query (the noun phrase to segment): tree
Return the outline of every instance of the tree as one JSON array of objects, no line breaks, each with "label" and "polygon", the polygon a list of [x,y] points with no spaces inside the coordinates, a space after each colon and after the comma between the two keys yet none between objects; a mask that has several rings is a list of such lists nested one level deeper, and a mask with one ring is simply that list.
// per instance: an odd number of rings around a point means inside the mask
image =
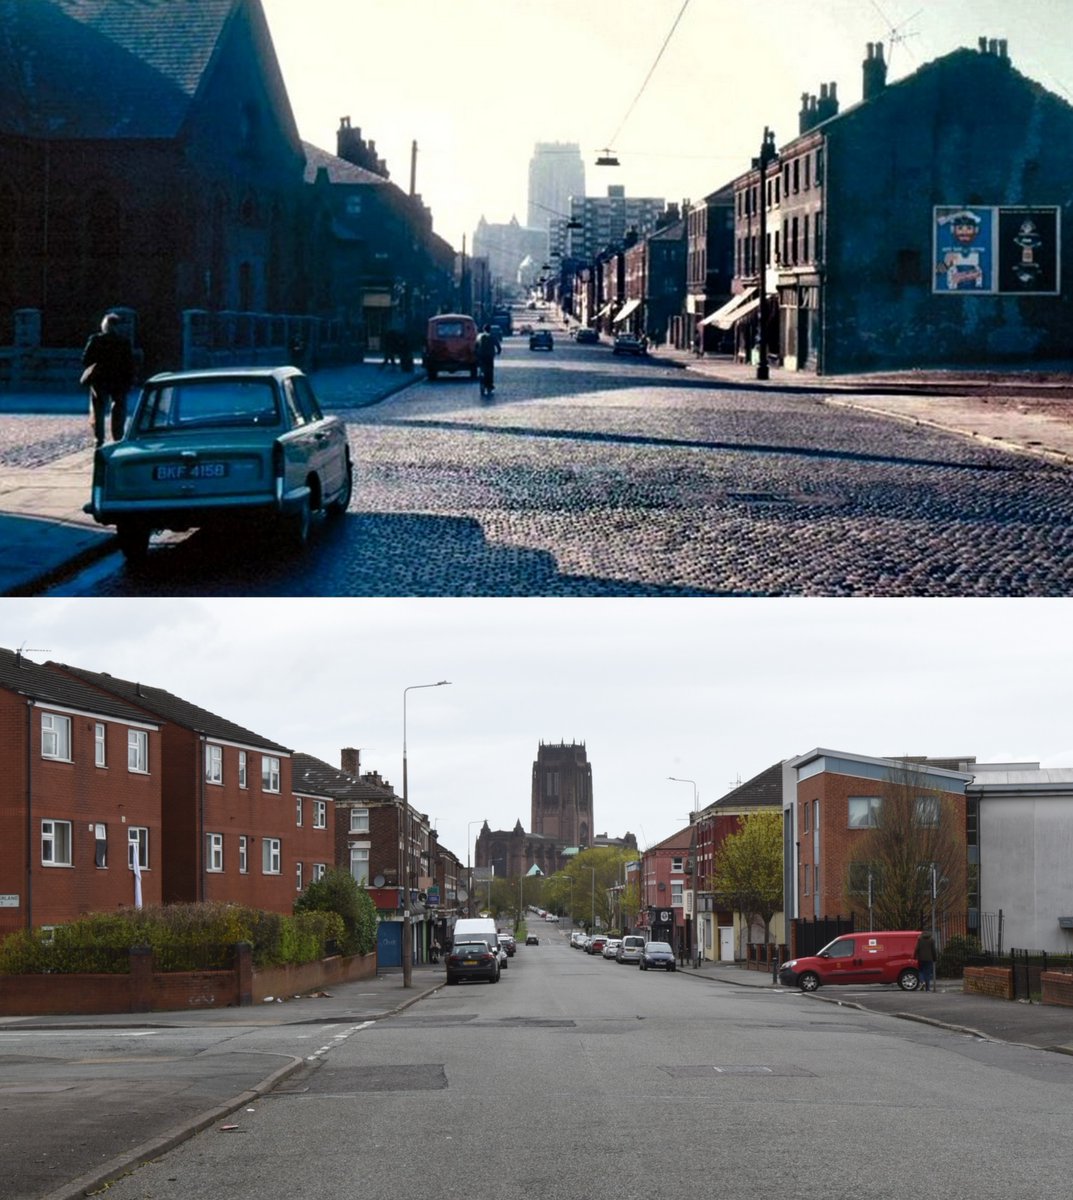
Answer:
[{"label": "tree", "polygon": [[623,884],[623,865],[636,858],[636,852],[622,847],[593,847],[580,852],[571,859],[564,870],[547,877],[544,894],[549,908],[572,916],[588,927],[594,915],[605,930],[611,926],[613,916],[621,911],[620,890]]},{"label": "tree", "polygon": [[923,767],[906,759],[879,785],[878,803],[870,807],[870,824],[847,872],[844,889],[849,906],[858,911],[869,905],[872,926],[881,929],[912,929],[930,925],[934,908],[936,916],[949,909],[964,906],[966,883],[966,860],[964,816],[953,794],[929,784]]},{"label": "tree", "polygon": [[342,950],[344,954],[369,954],[375,949],[377,916],[375,904],[364,888],[358,885],[349,872],[341,868],[332,867],[319,880],[314,880],[296,900],[293,907],[295,913],[307,911],[322,911],[337,912],[342,918],[347,931]]},{"label": "tree", "polygon": [[773,917],[783,909],[783,876],[782,817],[780,812],[761,812],[742,816],[738,831],[725,839],[717,853],[714,876],[714,891],[732,908],[740,914],[746,929],[758,922],[763,925],[765,945],[770,941],[770,924]]}]

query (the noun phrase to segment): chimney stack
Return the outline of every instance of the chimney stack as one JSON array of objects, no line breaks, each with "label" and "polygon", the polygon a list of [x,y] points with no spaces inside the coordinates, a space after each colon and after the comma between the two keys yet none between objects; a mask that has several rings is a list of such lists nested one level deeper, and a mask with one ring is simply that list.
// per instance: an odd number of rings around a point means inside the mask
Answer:
[{"label": "chimney stack", "polygon": [[360,748],[347,748],[341,749],[341,768],[344,773],[356,779],[360,776]]},{"label": "chimney stack", "polygon": [[883,91],[886,85],[887,65],[884,58],[883,46],[881,42],[867,44],[867,56],[862,65],[863,71],[863,100],[867,101],[873,98]]}]

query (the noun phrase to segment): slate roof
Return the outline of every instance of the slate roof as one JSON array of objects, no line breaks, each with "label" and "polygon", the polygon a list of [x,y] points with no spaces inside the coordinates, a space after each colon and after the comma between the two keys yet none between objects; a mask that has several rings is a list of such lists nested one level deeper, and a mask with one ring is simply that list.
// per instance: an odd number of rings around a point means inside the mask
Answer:
[{"label": "slate roof", "polygon": [[48,666],[36,664],[17,652],[0,648],[0,687],[40,702],[123,720],[147,724],[155,723],[143,713],[111,696],[105,696],[83,683],[51,670]]},{"label": "slate roof", "polygon": [[140,682],[124,680],[106,673],[94,672],[64,664],[49,664],[70,673],[87,684],[103,689],[113,695],[138,705],[172,723],[209,737],[229,741],[261,750],[268,750],[290,755],[290,749],[161,689]]},{"label": "slate roof", "polygon": [[338,801],[363,802],[369,801],[390,802],[397,799],[391,785],[383,782],[377,783],[366,777],[357,779],[313,756],[303,752],[295,752],[292,761],[292,790],[305,794],[329,796]]},{"label": "slate roof", "polygon": [[382,176],[352,163],[303,140],[302,147],[306,161],[304,179],[306,183],[314,183],[319,168],[323,168],[327,171],[329,183],[335,184],[396,186]]},{"label": "slate roof", "polygon": [[708,806],[705,812],[734,812],[741,808],[772,807],[781,807],[783,798],[782,791],[783,766],[779,762],[761,772]]},{"label": "slate roof", "polygon": [[251,0],[0,0],[0,132],[53,139],[172,138],[179,132],[226,25],[235,10]]}]

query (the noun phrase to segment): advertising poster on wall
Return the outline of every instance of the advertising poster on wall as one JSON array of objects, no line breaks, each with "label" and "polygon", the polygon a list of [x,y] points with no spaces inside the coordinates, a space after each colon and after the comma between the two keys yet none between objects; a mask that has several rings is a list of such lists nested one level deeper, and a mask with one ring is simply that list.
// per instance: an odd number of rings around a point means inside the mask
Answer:
[{"label": "advertising poster on wall", "polygon": [[1060,287],[1060,221],[1057,207],[960,206],[937,206],[933,211],[933,292],[937,294],[1057,294]]},{"label": "advertising poster on wall", "polygon": [[950,206],[934,208],[935,269],[933,290],[940,292],[962,292],[987,293],[994,292],[993,209]]},{"label": "advertising poster on wall", "polygon": [[1002,293],[1057,293],[1059,289],[1059,224],[1057,208],[999,208],[998,213],[998,290]]}]

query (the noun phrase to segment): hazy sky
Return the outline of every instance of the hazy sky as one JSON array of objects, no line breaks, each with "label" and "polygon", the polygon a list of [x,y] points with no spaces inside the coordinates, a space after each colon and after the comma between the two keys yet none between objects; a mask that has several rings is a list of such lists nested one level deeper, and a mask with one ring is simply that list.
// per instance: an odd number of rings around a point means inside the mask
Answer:
[{"label": "hazy sky", "polygon": [[338,765],[341,747],[358,746],[366,769],[377,770],[401,790],[403,688],[448,679],[452,686],[408,692],[407,742],[410,803],[434,820],[444,844],[463,860],[483,818],[495,828],[529,826],[531,769],[540,742],[585,742],[593,771],[596,830],[616,836],[631,830],[644,848],[686,824],[693,797],[690,785],[667,781],[671,774],[696,781],[702,806],[780,760],[819,746],[871,755],[975,755],[979,761],[1032,760],[1047,766],[1073,766],[1073,600],[448,600],[120,600],[8,599],[2,603],[4,645],[40,662],[53,659],[162,687],[274,740]]},{"label": "hazy sky", "polygon": [[[399,187],[409,189],[411,141],[418,141],[417,189],[431,208],[436,230],[459,250],[482,214],[492,223],[527,218],[527,168],[536,141],[578,142],[583,150],[588,195],[604,195],[609,184],[624,184],[628,194],[696,200],[747,169],[768,125],[781,145],[796,136],[801,93],[819,94],[821,83],[835,81],[843,110],[861,99],[861,66],[868,42],[884,41],[892,81],[961,46],[976,47],[978,37],[1006,38],[1014,67],[1069,100],[1073,94],[1073,55],[1069,41],[1073,0],[809,0],[691,0],[646,87],[645,80],[684,5],[681,0],[262,0],[302,137],[333,153],[342,115],[374,141]],[[596,168],[594,158],[605,147],[617,152],[620,168]]]}]

